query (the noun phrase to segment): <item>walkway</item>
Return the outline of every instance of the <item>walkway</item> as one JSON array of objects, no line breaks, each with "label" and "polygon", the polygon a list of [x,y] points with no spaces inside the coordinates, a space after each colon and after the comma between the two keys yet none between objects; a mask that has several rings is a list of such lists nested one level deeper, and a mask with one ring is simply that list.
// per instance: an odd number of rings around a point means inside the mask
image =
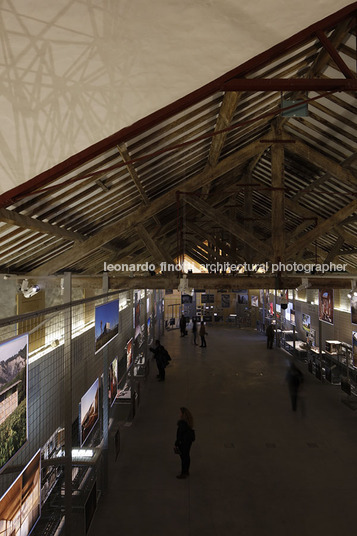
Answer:
[{"label": "walkway", "polygon": [[[288,354],[282,349],[267,350],[265,338],[253,331],[230,328],[210,328],[206,349],[192,346],[191,335],[181,339],[178,331],[166,332],[162,340],[172,356],[172,363],[166,370],[167,382],[157,383],[154,365],[142,390],[142,402],[132,425],[123,429],[121,452],[111,471],[112,476],[108,491],[99,504],[89,532],[90,536],[102,534],[128,536],[302,536],[348,534],[354,532],[357,491],[357,414],[340,401],[344,395],[339,388],[320,383],[301,365],[305,378],[305,414],[292,412],[285,377]],[[195,417],[196,440],[191,449],[191,476],[185,480],[176,479],[181,462],[173,452],[179,406],[186,405]]]}]

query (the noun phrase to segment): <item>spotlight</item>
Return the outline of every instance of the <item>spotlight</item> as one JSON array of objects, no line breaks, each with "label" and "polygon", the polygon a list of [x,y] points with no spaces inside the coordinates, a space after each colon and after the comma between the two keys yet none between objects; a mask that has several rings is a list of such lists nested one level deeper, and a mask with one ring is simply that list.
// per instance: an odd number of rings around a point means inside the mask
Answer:
[{"label": "spotlight", "polygon": [[19,289],[22,293],[25,298],[29,298],[33,296],[40,291],[40,287],[38,285],[34,285],[29,287],[27,278],[22,281],[21,287]]},{"label": "spotlight", "polygon": [[307,278],[302,278],[302,284],[298,287],[296,289],[297,292],[304,290],[310,287],[311,285],[308,280]]}]

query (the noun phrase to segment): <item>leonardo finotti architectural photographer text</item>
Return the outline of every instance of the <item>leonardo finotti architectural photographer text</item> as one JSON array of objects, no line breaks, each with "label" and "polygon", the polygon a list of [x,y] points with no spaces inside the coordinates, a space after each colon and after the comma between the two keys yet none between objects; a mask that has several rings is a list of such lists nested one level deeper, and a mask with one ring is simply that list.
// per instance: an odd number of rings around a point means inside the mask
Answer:
[{"label": "leonardo finotti architectural photographer text", "polygon": [[[278,273],[285,272],[294,273],[294,272],[307,274],[333,272],[345,272],[347,264],[321,263],[323,264],[313,263],[271,263],[267,262],[263,263],[240,263],[235,264],[227,262],[218,263],[208,263],[202,265],[202,272],[212,272],[219,273],[223,272],[238,273],[252,272],[259,273]],[[158,265],[147,262],[143,263],[121,264],[108,264],[104,261],[104,272],[110,272],[114,271],[119,272],[154,272],[158,269],[162,272],[183,272],[183,266],[179,263],[169,263],[163,262]]]}]

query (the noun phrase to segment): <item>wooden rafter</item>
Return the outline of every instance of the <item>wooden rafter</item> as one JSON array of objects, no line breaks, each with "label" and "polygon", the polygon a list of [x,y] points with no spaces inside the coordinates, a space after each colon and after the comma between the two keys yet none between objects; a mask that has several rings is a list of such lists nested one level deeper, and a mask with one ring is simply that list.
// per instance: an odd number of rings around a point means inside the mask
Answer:
[{"label": "wooden rafter", "polygon": [[[136,210],[131,214],[123,218],[120,222],[116,222],[106,227],[101,231],[89,238],[79,247],[73,248],[67,252],[44,264],[34,271],[34,275],[46,275],[49,273],[55,273],[77,260],[79,260],[99,248],[104,244],[119,236],[138,223],[145,221],[176,202],[176,198],[177,186],[154,201],[148,206],[143,206]],[[228,157],[217,165],[214,169],[203,172],[185,181],[181,186],[186,191],[194,191],[213,181],[216,178],[226,173],[245,162],[261,151],[261,144],[257,140],[242,149],[242,150]]]},{"label": "wooden rafter", "polygon": [[42,221],[19,213],[14,210],[4,209],[0,209],[0,221],[26,229],[29,229],[52,236],[56,236],[62,238],[75,242],[84,242],[84,237],[79,233],[73,232],[64,228],[48,223]]},{"label": "wooden rafter", "polygon": [[321,222],[312,230],[305,234],[294,243],[287,248],[286,255],[287,259],[291,258],[295,254],[301,250],[307,245],[315,240],[315,239],[329,231],[336,225],[343,221],[344,219],[357,210],[357,199],[356,199],[334,214],[325,220]]},{"label": "wooden rafter", "polygon": [[152,238],[151,234],[147,230],[141,222],[135,226],[138,235],[142,240],[156,263],[160,264],[163,262],[168,263],[172,263],[172,258],[165,249],[162,244],[160,244]]},{"label": "wooden rafter", "polygon": [[255,251],[260,253],[260,255],[270,258],[271,254],[270,248],[267,247],[264,243],[248,232],[240,225],[232,221],[220,211],[211,207],[209,204],[204,201],[193,196],[185,196],[185,202],[207,216],[218,225],[225,228],[230,233],[236,236],[244,242],[249,244]]}]

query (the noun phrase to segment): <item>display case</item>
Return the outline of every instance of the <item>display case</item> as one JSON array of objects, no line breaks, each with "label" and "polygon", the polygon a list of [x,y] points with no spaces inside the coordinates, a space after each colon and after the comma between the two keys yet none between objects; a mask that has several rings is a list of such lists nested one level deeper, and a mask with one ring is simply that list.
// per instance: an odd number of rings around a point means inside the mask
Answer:
[{"label": "display case", "polygon": [[326,340],[325,343],[325,348],[326,352],[332,355],[338,355],[340,351],[341,345],[342,344],[341,341],[333,340]]}]

